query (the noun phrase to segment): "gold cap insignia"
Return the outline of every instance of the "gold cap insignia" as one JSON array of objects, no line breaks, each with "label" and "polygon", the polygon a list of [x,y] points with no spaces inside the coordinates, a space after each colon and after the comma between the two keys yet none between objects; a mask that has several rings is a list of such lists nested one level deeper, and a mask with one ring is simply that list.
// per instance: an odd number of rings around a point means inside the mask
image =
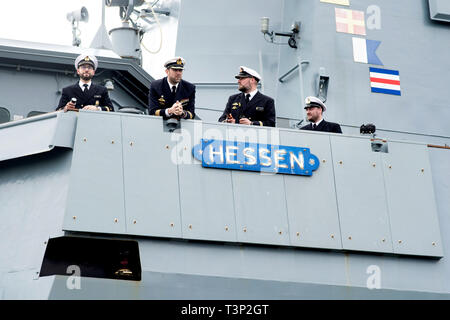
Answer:
[{"label": "gold cap insignia", "polygon": [[87,55],[84,59],[84,61],[90,61],[89,57]]},{"label": "gold cap insignia", "polygon": [[307,104],[310,104],[311,101],[310,98],[307,98],[306,101]]},{"label": "gold cap insignia", "polygon": [[176,61],[177,65],[181,65],[182,64],[182,60],[180,59],[179,59]]}]

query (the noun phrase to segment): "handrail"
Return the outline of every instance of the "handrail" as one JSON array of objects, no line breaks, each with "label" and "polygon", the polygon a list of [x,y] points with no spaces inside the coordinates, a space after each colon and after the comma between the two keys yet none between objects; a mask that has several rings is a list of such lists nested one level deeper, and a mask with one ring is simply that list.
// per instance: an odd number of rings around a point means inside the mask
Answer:
[{"label": "handrail", "polygon": [[428,144],[427,147],[431,148],[435,148],[446,149],[450,150],[450,146],[444,145],[445,146],[436,145]]}]

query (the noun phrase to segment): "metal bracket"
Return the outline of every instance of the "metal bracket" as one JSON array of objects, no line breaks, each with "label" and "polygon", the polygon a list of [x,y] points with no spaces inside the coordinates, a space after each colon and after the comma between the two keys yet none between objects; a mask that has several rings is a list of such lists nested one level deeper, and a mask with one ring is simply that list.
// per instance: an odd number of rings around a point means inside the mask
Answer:
[{"label": "metal bracket", "polygon": [[164,124],[163,129],[164,127],[164,132],[173,132],[178,129],[181,128],[181,125],[179,120],[174,118],[171,118],[167,120],[164,120]]},{"label": "metal bracket", "polygon": [[326,102],[327,98],[327,94],[329,81],[330,76],[326,73],[325,68],[321,67],[319,70],[319,81],[317,97],[323,101],[324,102]]}]

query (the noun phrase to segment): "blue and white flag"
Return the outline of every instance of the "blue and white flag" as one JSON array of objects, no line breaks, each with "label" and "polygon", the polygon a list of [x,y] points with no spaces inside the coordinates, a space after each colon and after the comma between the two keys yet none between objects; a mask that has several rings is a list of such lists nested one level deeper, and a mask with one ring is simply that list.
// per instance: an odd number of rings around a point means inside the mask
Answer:
[{"label": "blue and white flag", "polygon": [[376,54],[376,51],[381,43],[381,41],[371,40],[360,38],[353,37],[353,49],[354,61],[356,62],[377,65],[383,65],[383,64]]},{"label": "blue and white flag", "polygon": [[389,94],[401,96],[400,82],[400,78],[399,71],[386,69],[375,68],[369,67],[370,75],[371,92]]}]

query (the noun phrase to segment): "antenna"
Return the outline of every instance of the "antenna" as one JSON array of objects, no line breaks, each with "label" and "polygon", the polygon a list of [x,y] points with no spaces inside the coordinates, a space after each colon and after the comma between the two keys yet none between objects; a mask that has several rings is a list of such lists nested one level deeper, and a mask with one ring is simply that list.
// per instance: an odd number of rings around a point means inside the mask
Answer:
[{"label": "antenna", "polygon": [[91,48],[102,49],[113,50],[113,47],[109,36],[106,29],[105,20],[105,2],[104,0],[100,0],[102,3],[102,21],[100,26],[90,45]]}]

